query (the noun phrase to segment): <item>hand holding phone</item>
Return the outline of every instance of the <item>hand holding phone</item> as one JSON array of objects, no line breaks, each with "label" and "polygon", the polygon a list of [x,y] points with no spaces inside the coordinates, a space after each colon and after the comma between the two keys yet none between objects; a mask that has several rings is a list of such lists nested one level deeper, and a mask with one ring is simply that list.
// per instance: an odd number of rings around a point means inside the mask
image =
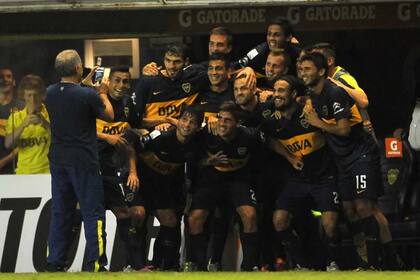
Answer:
[{"label": "hand holding phone", "polygon": [[104,76],[105,68],[101,66],[102,64],[102,59],[101,57],[97,57],[96,66],[99,66],[96,71],[94,79],[94,84],[98,83],[99,84],[101,83]]}]

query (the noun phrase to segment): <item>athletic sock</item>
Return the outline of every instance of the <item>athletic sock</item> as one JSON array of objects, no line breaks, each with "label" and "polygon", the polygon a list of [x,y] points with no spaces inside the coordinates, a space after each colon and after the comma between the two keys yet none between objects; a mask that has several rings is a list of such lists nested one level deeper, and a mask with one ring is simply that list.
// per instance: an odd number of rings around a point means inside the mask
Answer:
[{"label": "athletic sock", "polygon": [[128,233],[128,247],[129,245],[128,251],[130,258],[131,262],[130,264],[134,270],[138,270],[144,267],[145,263],[145,246],[146,232],[144,227],[138,227],[130,226]]},{"label": "athletic sock", "polygon": [[177,230],[179,230],[175,227],[173,228],[165,226],[160,226],[159,234],[161,247],[162,261],[160,268],[163,270],[175,270],[179,268],[179,263],[177,263],[179,246],[178,247],[179,241],[177,240],[178,236]]},{"label": "athletic sock", "polygon": [[124,218],[122,219],[117,219],[117,228],[119,235],[120,238],[123,243],[126,250],[127,256],[126,264],[132,265],[132,257],[130,253],[130,247],[131,247],[129,243],[129,229],[131,225],[131,219],[129,218]]},{"label": "athletic sock", "polygon": [[367,268],[368,266],[368,261],[367,248],[366,243],[365,234],[363,231],[363,226],[361,220],[359,220],[352,222],[348,223],[348,227],[353,240],[353,242],[358,257],[357,260],[357,265],[358,267]]},{"label": "athletic sock", "polygon": [[340,239],[338,236],[330,237],[326,236],[324,240],[328,250],[328,263],[334,262],[339,263],[340,256],[341,250],[341,244]]},{"label": "athletic sock", "polygon": [[201,233],[197,234],[190,234],[190,248],[191,248],[189,256],[190,256],[190,260],[197,265],[197,269],[200,271],[205,271],[206,269],[207,242],[207,238],[205,234],[204,233]]},{"label": "athletic sock", "polygon": [[277,237],[279,242],[280,241],[291,256],[293,260],[294,261],[301,267],[308,267],[308,263],[304,255],[303,250],[303,246],[296,233],[294,233],[289,227],[288,229],[281,231],[277,232]]},{"label": "athletic sock", "polygon": [[369,216],[360,220],[362,224],[366,239],[367,253],[369,266],[376,268],[379,268],[379,256],[378,252],[379,236],[379,225],[374,215]]},{"label": "athletic sock", "polygon": [[257,232],[249,233],[241,232],[241,237],[240,235],[241,240],[243,255],[243,259],[242,264],[241,266],[243,271],[252,271],[258,264],[258,234]]},{"label": "athletic sock", "polygon": [[214,217],[213,220],[213,239],[211,251],[211,262],[214,263],[221,263],[226,241],[229,222],[227,217],[223,216],[224,217]]}]

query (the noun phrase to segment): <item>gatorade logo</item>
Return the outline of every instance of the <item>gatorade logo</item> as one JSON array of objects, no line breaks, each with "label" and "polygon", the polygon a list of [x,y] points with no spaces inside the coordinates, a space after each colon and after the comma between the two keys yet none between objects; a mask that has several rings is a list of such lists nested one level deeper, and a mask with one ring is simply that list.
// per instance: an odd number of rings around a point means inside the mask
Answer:
[{"label": "gatorade logo", "polygon": [[396,138],[386,138],[385,141],[386,153],[386,157],[389,158],[399,157],[403,157],[402,150],[402,142]]}]

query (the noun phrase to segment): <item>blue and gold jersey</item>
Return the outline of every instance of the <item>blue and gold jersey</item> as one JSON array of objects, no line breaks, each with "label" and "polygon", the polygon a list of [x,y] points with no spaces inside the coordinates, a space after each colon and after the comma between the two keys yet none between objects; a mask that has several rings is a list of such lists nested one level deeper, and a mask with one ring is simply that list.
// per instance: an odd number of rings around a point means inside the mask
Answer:
[{"label": "blue and gold jersey", "polygon": [[[108,122],[100,119],[96,119],[96,127],[97,133],[102,133],[112,135],[121,135],[129,128],[139,128],[140,120],[134,105],[133,99],[129,96],[125,96],[120,100],[116,100],[108,95],[108,98],[113,108],[114,114],[114,121]],[[115,169],[120,166],[115,166],[112,159],[115,152],[115,147],[111,145],[104,140],[97,138],[98,146],[98,151],[101,170],[103,175],[108,175],[110,176],[115,175]]]},{"label": "blue and gold jersey", "polygon": [[217,116],[221,104],[228,101],[234,101],[233,87],[230,83],[228,87],[224,92],[213,92],[211,89],[203,90],[198,97],[195,104],[203,111],[206,124],[208,118]]},{"label": "blue and gold jersey", "polygon": [[273,104],[270,111],[270,115],[268,115],[268,107],[266,110],[266,119],[261,127],[261,129],[266,135],[278,141],[292,154],[303,159],[304,166],[302,171],[292,170],[291,179],[305,180],[308,181],[319,180],[330,176],[334,174],[334,170],[332,162],[332,158],[327,147],[325,136],[321,130],[312,126],[307,122],[302,113],[303,108],[299,106],[290,119],[282,117],[280,113],[276,111]]},{"label": "blue and gold jersey", "polygon": [[329,145],[335,156],[340,158],[339,163],[345,164],[350,163],[355,160],[363,154],[374,150],[376,146],[371,136],[364,131],[362,122],[362,118],[358,109],[353,99],[341,88],[333,84],[329,81],[325,81],[323,89],[320,95],[312,94],[311,97],[313,106],[321,119],[326,122],[331,124],[335,124],[342,119],[348,119],[352,130],[348,136],[340,136],[328,133],[326,133],[326,138]]},{"label": "blue and gold jersey", "polygon": [[214,155],[221,151],[228,157],[228,163],[204,167],[202,171],[204,172],[202,176],[206,180],[218,181],[221,180],[230,179],[240,181],[249,181],[255,171],[254,166],[259,164],[262,155],[265,139],[260,131],[250,128],[240,126],[235,137],[229,142],[224,141],[221,137],[208,133],[206,128],[203,128],[200,141],[203,146],[203,157]]},{"label": "blue and gold jersey", "polygon": [[168,117],[179,117],[182,105],[192,105],[197,98],[202,87],[208,84],[207,73],[203,67],[199,65],[190,65],[182,70],[180,76],[175,79],[171,79],[161,75],[144,77],[140,79],[136,89],[136,106],[141,118],[149,118],[156,119]]},{"label": "blue and gold jersey", "polygon": [[198,152],[198,141],[192,139],[186,143],[179,142],[176,136],[176,128],[172,128],[167,131],[163,132],[155,138],[146,143],[146,144],[142,142],[139,136],[137,136],[133,133],[128,133],[123,136],[134,148],[140,161],[138,163],[138,168],[143,172],[142,168],[146,167],[158,174],[166,176],[181,175],[183,171],[184,163],[188,161],[193,161]]}]

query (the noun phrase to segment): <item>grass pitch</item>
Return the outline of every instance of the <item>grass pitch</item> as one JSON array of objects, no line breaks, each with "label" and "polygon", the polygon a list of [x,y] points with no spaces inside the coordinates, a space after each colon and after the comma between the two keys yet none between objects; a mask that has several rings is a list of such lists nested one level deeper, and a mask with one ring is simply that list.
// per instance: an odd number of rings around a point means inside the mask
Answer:
[{"label": "grass pitch", "polygon": [[54,279],[85,280],[95,279],[102,280],[129,280],[133,279],[140,280],[204,280],[290,280],[353,280],[357,279],[370,280],[420,280],[420,271],[414,271],[412,272],[322,272],[267,272],[263,273],[253,272],[246,273],[230,272],[202,273],[201,272],[185,273],[157,272],[148,272],[114,273],[110,272],[104,273],[24,273],[20,274],[4,273],[0,273],[0,280],[50,280]]}]

